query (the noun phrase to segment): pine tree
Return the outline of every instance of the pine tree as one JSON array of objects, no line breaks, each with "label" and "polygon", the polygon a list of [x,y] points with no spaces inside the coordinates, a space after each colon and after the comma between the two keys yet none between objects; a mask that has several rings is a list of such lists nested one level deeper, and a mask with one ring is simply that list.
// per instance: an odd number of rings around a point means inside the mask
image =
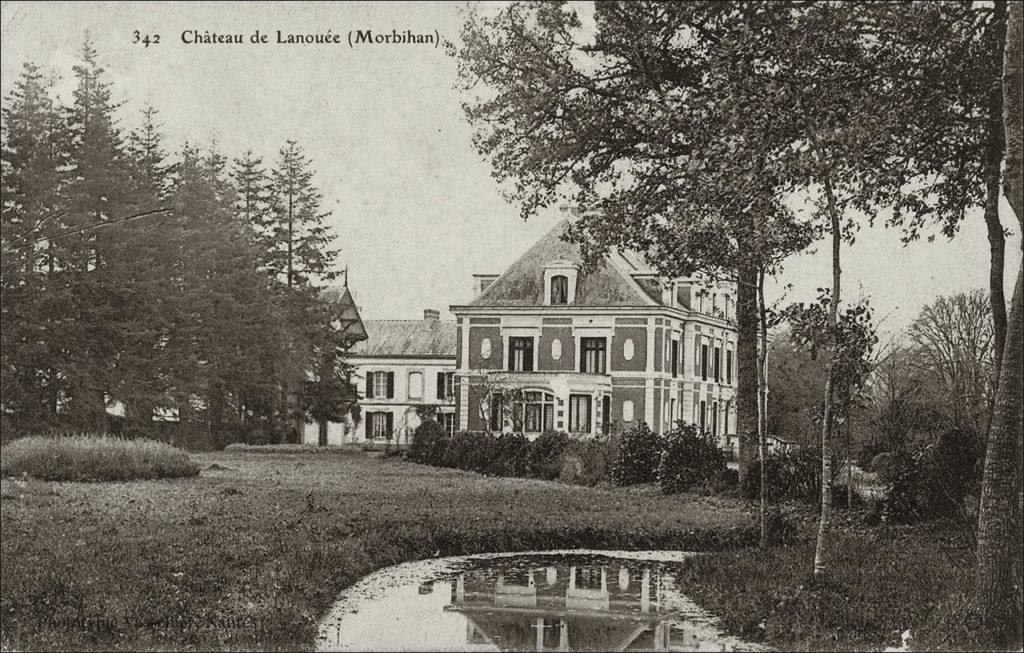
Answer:
[{"label": "pine tree", "polygon": [[[67,373],[71,398],[71,418],[78,429],[103,429],[106,425],[105,401],[120,389],[131,388],[154,374],[144,363],[145,359],[124,354],[134,349],[133,340],[150,338],[150,326],[144,316],[152,309],[154,298],[150,282],[156,270],[140,254],[159,241],[152,221],[144,219],[95,228],[63,240],[75,254],[73,282],[66,314],[77,329],[69,357]],[[134,214],[157,204],[158,200],[137,188],[131,159],[114,115],[119,105],[112,100],[111,89],[92,43],[87,40],[82,47],[82,63],[73,67],[77,83],[67,117],[71,134],[71,178],[68,188],[69,220],[74,227],[87,228]]]},{"label": "pine tree", "polygon": [[59,241],[35,242],[48,235],[58,232],[65,226],[61,168],[66,162],[67,136],[52,97],[52,84],[34,64],[27,63],[13,91],[5,100],[2,124],[2,217],[0,221],[0,281],[3,296],[0,315],[4,327],[0,332],[0,387],[5,409],[32,427],[52,421],[56,414],[62,383],[60,371],[55,365],[60,359],[61,323],[58,319],[62,298],[64,258]]},{"label": "pine tree", "polygon": [[338,252],[331,248],[334,238],[325,222],[331,213],[321,211],[322,193],[312,184],[313,172],[311,163],[295,140],[289,140],[279,152],[278,160],[271,174],[270,197],[270,212],[261,225],[262,235],[268,250],[268,266],[271,273],[290,290],[302,290],[314,287],[321,282],[333,280],[338,274],[332,267]]},{"label": "pine tree", "polygon": [[258,251],[252,230],[240,220],[235,210],[237,191],[226,178],[226,159],[215,151],[203,153],[187,145],[180,154],[181,159],[172,192],[175,221],[182,233],[183,277],[183,301],[192,316],[187,328],[176,333],[174,347],[191,367],[180,376],[190,382],[176,390],[181,404],[195,395],[204,398],[207,425],[216,436],[231,424],[249,416],[268,417],[273,410],[283,367],[287,336],[284,315],[269,278],[258,269]]},{"label": "pine tree", "polygon": [[295,140],[289,140],[281,150],[271,175],[269,211],[260,227],[261,238],[266,254],[266,269],[283,288],[290,329],[290,336],[287,349],[292,372],[281,382],[287,408],[286,421],[291,440],[297,440],[304,429],[305,413],[299,402],[307,379],[314,366],[314,344],[319,337],[312,314],[319,300],[319,284],[336,278],[337,272],[332,268],[338,252],[330,247],[334,238],[325,222],[330,213],[321,211],[322,193],[312,184],[313,172],[311,163]]}]

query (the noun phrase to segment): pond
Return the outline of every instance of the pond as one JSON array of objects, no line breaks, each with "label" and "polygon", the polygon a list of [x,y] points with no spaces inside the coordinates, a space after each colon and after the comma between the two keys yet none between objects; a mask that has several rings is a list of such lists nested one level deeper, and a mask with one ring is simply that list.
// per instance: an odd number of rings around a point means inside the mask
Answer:
[{"label": "pond", "polygon": [[369,575],[344,592],[320,625],[317,650],[458,651],[636,651],[753,650],[763,648],[723,634],[712,617],[687,598],[674,573],[692,554],[677,552],[632,552],[571,550],[442,558],[397,565]]}]

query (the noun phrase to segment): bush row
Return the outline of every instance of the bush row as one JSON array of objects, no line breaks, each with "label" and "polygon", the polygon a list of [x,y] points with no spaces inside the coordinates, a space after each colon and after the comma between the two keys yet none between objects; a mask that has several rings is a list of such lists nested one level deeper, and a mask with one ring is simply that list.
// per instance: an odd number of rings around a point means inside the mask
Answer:
[{"label": "bush row", "polygon": [[645,423],[622,434],[615,456],[610,465],[609,474],[613,484],[620,486],[657,482],[663,493],[668,494],[696,490],[711,492],[720,492],[736,484],[737,477],[736,472],[727,468],[725,454],[720,450],[714,437],[701,432],[696,426],[690,425],[681,426],[663,435],[652,432]]},{"label": "bush row", "polygon": [[199,467],[186,452],[165,443],[142,439],[130,440],[104,435],[82,435],[54,436],[27,436],[5,445],[0,463],[0,476],[11,477],[25,475],[47,481],[114,481],[195,476],[199,473]]},{"label": "bush row", "polygon": [[521,434],[508,433],[460,432],[450,436],[437,421],[425,420],[416,430],[406,456],[407,460],[430,465],[460,469],[498,476],[523,477],[556,480],[585,485],[596,485],[605,481],[611,450],[609,440],[603,438],[583,440],[574,438],[563,432],[548,431],[531,441]]}]

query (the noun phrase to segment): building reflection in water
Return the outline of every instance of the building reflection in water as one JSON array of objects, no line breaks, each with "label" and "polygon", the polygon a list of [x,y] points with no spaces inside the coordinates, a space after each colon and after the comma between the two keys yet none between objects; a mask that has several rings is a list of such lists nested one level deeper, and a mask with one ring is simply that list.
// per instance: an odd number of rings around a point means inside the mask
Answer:
[{"label": "building reflection in water", "polygon": [[444,610],[463,614],[466,619],[466,644],[487,645],[503,650],[562,651],[587,650],[652,651],[673,650],[723,650],[722,644],[707,629],[691,628],[673,606],[663,605],[665,597],[676,592],[666,590],[666,584],[674,589],[674,583],[662,568],[641,563],[632,566],[625,560],[582,564],[496,567],[467,571],[456,576],[452,585],[451,602]]}]

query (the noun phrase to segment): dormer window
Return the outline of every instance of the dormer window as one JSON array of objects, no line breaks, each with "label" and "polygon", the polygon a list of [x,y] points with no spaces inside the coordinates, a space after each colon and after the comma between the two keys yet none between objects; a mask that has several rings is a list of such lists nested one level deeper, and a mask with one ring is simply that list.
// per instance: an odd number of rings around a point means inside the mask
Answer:
[{"label": "dormer window", "polygon": [[571,261],[561,259],[547,263],[544,267],[544,293],[543,300],[545,305],[556,306],[571,305],[575,303],[576,295],[576,285],[578,274],[578,265]]},{"label": "dormer window", "polygon": [[550,287],[550,305],[564,305],[568,303],[568,277],[560,274],[551,276]]}]

